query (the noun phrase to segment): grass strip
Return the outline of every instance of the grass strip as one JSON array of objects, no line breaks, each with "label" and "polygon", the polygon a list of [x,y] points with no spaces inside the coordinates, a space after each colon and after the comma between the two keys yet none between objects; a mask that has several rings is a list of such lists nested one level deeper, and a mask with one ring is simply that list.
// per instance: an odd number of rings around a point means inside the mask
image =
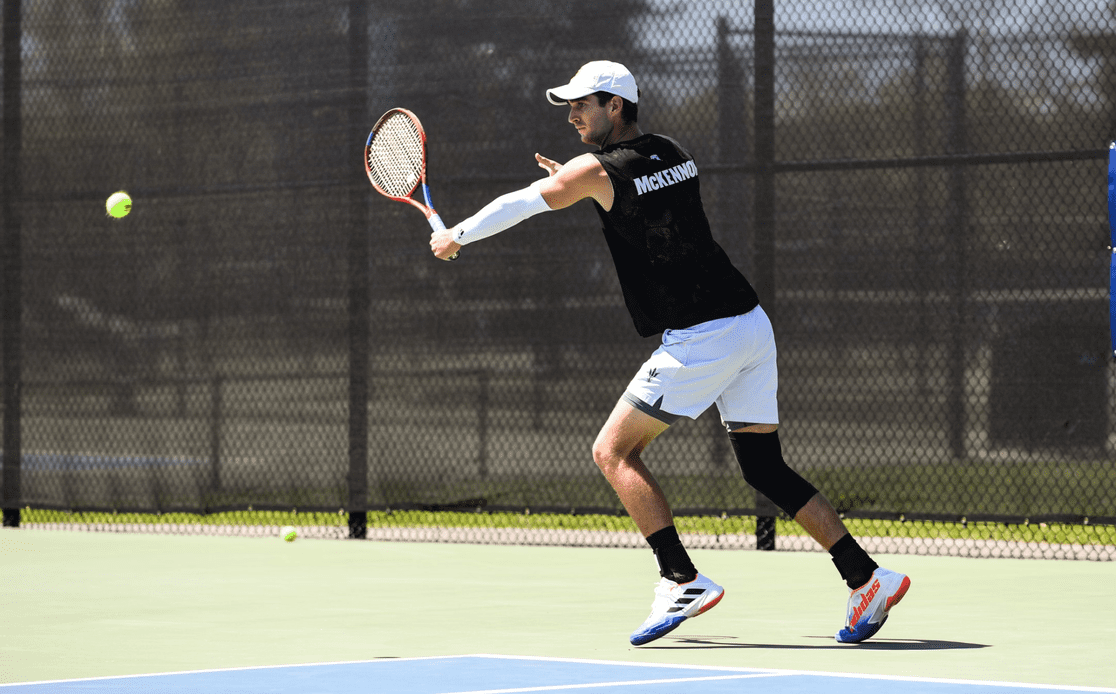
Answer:
[{"label": "grass strip", "polygon": [[[959,539],[1087,545],[1116,545],[1116,526],[1051,523],[1022,523],[907,521],[865,519],[846,519],[845,523],[855,536],[930,539]],[[163,514],[59,511],[55,510],[23,509],[20,522],[29,524],[106,525],[120,524],[149,525],[293,526],[297,527],[320,526],[347,528],[347,515],[343,513],[244,510],[209,514],[167,513]],[[367,525],[372,528],[395,527],[426,527],[540,529],[635,532],[636,528],[628,516],[606,515],[536,514],[501,512],[402,511],[370,511]],[[682,516],[675,519],[679,532],[710,535],[755,534],[756,518],[748,516]],[[776,536],[803,535],[802,528],[791,520],[777,519]]]}]

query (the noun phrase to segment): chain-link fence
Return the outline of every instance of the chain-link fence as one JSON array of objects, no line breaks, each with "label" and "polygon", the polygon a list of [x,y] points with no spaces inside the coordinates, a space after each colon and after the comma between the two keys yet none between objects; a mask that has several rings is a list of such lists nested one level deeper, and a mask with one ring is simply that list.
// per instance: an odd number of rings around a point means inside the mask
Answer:
[{"label": "chain-link fence", "polygon": [[[1116,7],[1099,0],[1058,3],[869,2],[773,3],[535,0],[396,3],[341,0],[312,3],[155,0],[5,2],[4,55],[3,503],[6,522],[63,521],[74,512],[218,513],[265,509],[330,513],[323,534],[362,534],[452,540],[458,530],[401,530],[428,521],[388,511],[469,511],[469,538],[504,542],[504,527],[529,526],[545,541],[626,544],[631,528],[611,526],[622,508],[592,462],[590,444],[626,384],[657,342],[635,336],[590,204],[532,219],[447,264],[430,257],[422,216],[374,194],[360,169],[363,140],[378,115],[394,105],[414,109],[429,131],[433,201],[450,224],[538,176],[534,152],[562,161],[587,150],[545,94],[591,58],[623,61],[641,82],[640,125],[677,138],[695,155],[715,236],[759,291],[780,343],[782,441],[788,461],[823,491],[878,551],[1113,558],[1116,544],[1116,384],[1107,358],[1104,157],[1116,127]],[[742,480],[715,412],[669,430],[645,455],[691,535],[720,546],[755,546],[755,517],[769,514]],[[123,220],[105,218],[102,201],[117,188],[131,192],[135,210]],[[1056,549],[1019,550],[1013,539],[1052,542]]]}]

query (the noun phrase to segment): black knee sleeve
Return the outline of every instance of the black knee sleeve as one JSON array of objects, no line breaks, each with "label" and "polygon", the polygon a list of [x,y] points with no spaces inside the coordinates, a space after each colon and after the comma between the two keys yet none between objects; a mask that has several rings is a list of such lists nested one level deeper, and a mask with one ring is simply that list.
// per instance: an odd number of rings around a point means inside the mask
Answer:
[{"label": "black knee sleeve", "polygon": [[730,439],[745,480],[793,518],[802,507],[817,493],[817,489],[788,466],[783,458],[777,431],[769,433],[729,433]]}]

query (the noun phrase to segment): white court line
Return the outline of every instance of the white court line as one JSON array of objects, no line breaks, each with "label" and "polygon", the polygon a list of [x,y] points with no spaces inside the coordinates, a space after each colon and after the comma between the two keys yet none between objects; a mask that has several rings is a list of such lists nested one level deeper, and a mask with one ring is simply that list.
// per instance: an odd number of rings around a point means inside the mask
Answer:
[{"label": "white court line", "polygon": [[928,683],[974,686],[1035,689],[1056,691],[1101,693],[1108,694],[1116,694],[1116,688],[1069,685],[1058,685],[1003,681],[985,680],[973,680],[874,674],[789,670],[780,670],[772,669],[766,671],[775,674],[854,679],[881,680],[886,681]]},{"label": "white court line", "polygon": [[[1100,694],[1116,694],[1116,688],[1087,686],[1083,685],[1059,685],[987,680],[972,680],[876,674],[798,670],[768,668],[650,663],[643,663],[636,661],[617,661],[552,657],[508,656],[489,654],[475,654],[470,657],[540,661],[669,668],[711,670],[733,672],[748,672],[753,675],[806,676],[926,683],[1013,688],[1023,688],[1056,691],[1102,693]],[[450,693],[451,694],[475,694],[471,692]]]},{"label": "white court line", "polygon": [[596,688],[630,686],[642,686],[654,684],[669,684],[759,678],[784,676],[779,673],[755,673],[751,674],[729,675],[628,681],[619,681],[579,684],[572,684],[519,688],[488,690],[476,690],[461,692],[446,692],[443,694],[516,694],[532,692],[561,691],[583,690]]},{"label": "white court line", "polygon": [[781,674],[778,670],[766,668],[735,666],[705,665],[632,661],[623,661],[577,658],[540,656],[508,655],[479,653],[462,656],[448,656],[452,657],[461,657],[482,658],[502,660],[514,660],[590,664],[631,666],[645,668],[653,668],[720,671],[742,674],[761,674],[776,673]]},{"label": "white court line", "polygon": [[415,661],[455,658],[466,658],[475,656],[452,656],[421,656],[401,658],[378,658],[362,660],[303,663],[272,665],[246,666],[134,674],[112,675],[54,680],[27,681],[7,683],[0,683],[0,688],[38,685],[137,679],[163,677],[184,676],[203,674],[239,672],[288,668],[309,668],[327,666],[355,665],[382,662]]},{"label": "white court line", "polygon": [[470,692],[451,692],[445,694],[510,694],[520,692],[556,691],[608,686],[620,686],[668,682],[685,682],[798,675],[853,679],[865,679],[904,682],[918,682],[1010,688],[1023,688],[1056,691],[1116,694],[1116,688],[1066,685],[1058,685],[986,680],[971,680],[856,673],[707,665],[652,663],[552,657],[489,654],[422,656],[264,666],[252,666],[169,672],[25,682],[0,683],[0,688],[63,683],[137,679],[166,676],[292,668],[303,668],[381,663],[480,658],[499,660],[513,660],[593,664],[649,668],[718,671],[741,674],[695,678],[677,678],[610,683],[495,690],[481,690]]}]

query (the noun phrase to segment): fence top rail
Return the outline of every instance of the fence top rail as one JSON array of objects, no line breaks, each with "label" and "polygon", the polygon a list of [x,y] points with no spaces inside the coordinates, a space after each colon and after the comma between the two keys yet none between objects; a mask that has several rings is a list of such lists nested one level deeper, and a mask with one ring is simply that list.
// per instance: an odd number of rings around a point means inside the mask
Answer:
[{"label": "fence top rail", "polygon": [[841,170],[888,169],[903,168],[932,168],[937,167],[1043,163],[1073,161],[1102,160],[1108,156],[1108,149],[1098,149],[1083,150],[1041,151],[948,154],[908,157],[865,159],[775,161],[768,168],[756,162],[737,164],[708,164],[701,167],[703,171],[711,173],[736,173],[757,174],[767,168],[770,173],[805,172],[817,172]]}]

